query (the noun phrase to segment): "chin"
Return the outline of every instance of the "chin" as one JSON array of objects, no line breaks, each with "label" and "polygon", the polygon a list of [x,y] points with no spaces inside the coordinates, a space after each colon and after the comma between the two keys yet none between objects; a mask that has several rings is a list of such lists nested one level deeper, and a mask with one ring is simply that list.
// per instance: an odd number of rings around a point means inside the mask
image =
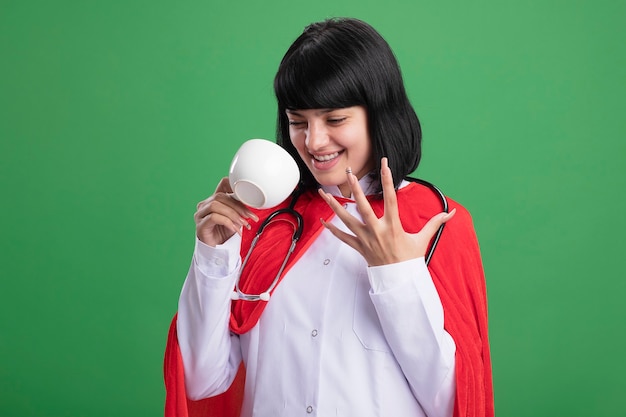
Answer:
[{"label": "chin", "polygon": [[333,175],[335,174],[329,174],[325,175],[313,175],[315,179],[320,185],[327,186],[338,186],[347,182],[345,177],[339,178],[339,174]]}]

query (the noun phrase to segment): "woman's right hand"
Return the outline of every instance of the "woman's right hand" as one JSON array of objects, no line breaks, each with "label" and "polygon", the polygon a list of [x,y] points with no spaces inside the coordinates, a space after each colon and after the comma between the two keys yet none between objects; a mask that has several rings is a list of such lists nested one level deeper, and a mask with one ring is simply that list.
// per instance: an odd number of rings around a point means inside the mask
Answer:
[{"label": "woman's right hand", "polygon": [[240,234],[242,227],[250,228],[249,220],[258,221],[258,217],[247,208],[244,204],[237,200],[232,195],[233,191],[227,178],[222,178],[216,189],[215,193],[205,200],[198,203],[194,218],[196,225],[196,233],[198,238],[204,243],[213,247],[223,243],[236,233]]}]

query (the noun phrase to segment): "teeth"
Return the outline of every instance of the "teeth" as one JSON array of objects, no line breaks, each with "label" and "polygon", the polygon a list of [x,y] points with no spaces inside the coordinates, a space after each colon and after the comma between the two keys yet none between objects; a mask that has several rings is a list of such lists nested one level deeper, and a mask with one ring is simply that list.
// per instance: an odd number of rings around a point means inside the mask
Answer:
[{"label": "teeth", "polygon": [[327,155],[313,155],[314,159],[318,160],[316,161],[321,161],[323,162],[331,160],[335,158],[339,155],[339,152],[335,152],[335,153]]}]

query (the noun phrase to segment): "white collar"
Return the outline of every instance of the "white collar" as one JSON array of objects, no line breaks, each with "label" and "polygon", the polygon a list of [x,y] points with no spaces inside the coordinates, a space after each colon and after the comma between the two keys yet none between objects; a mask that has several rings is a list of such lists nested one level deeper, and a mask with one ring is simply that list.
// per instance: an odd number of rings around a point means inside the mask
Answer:
[{"label": "white collar", "polygon": [[[378,182],[375,180],[375,176],[370,173],[363,176],[359,181],[359,185],[366,195],[375,194],[376,186]],[[334,196],[342,197],[342,194],[338,186],[334,185],[330,186],[321,185],[322,190]],[[354,199],[353,194],[348,198]]]},{"label": "white collar", "polygon": [[[359,184],[364,191],[365,195],[369,195],[376,194],[376,189],[377,181],[375,180],[375,176],[370,173],[365,175],[359,180]],[[327,186],[321,185],[322,190],[334,196],[343,197],[340,191],[338,186]],[[403,179],[398,188],[401,189],[410,184],[410,182]],[[352,195],[348,198],[354,200],[354,196]]]}]

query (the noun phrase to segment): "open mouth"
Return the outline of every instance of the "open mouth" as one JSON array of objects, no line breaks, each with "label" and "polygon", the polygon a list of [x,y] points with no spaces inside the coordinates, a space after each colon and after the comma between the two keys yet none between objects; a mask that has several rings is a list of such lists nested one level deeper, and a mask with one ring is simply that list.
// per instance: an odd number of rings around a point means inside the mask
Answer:
[{"label": "open mouth", "polygon": [[323,155],[312,155],[315,161],[322,162],[322,163],[331,161],[338,157],[343,151],[339,152],[335,152],[331,154]]}]

